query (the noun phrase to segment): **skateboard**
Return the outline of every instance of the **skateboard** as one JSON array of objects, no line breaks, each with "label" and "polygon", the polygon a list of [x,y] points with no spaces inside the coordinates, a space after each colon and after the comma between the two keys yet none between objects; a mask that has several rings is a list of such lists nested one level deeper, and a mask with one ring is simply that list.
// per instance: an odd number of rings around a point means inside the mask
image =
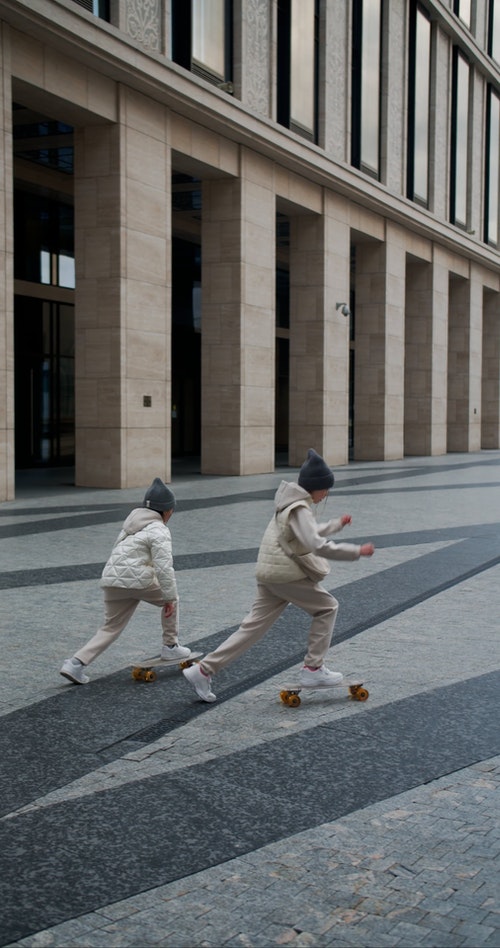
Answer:
[{"label": "skateboard", "polygon": [[301,699],[299,695],[302,690],[328,691],[334,688],[347,688],[349,696],[354,700],[363,702],[367,700],[369,696],[368,690],[363,686],[363,682],[350,679],[344,679],[333,686],[325,687],[310,685],[298,685],[285,688],[280,691],[280,698],[283,703],[290,707],[298,707],[301,703]]},{"label": "skateboard", "polygon": [[139,681],[152,682],[158,677],[155,668],[169,668],[177,666],[181,669],[190,667],[203,653],[201,652],[192,652],[191,655],[184,659],[165,660],[158,656],[136,663],[132,667],[132,679]]}]

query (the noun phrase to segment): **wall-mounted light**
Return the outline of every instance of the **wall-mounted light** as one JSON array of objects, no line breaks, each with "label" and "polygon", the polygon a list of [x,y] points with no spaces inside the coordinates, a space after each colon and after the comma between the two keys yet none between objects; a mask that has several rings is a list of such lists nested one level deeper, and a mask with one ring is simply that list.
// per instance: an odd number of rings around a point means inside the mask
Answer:
[{"label": "wall-mounted light", "polygon": [[341,313],[347,318],[351,317],[351,312],[349,307],[346,302],[337,302],[336,305],[336,310],[337,310],[341,309]]}]

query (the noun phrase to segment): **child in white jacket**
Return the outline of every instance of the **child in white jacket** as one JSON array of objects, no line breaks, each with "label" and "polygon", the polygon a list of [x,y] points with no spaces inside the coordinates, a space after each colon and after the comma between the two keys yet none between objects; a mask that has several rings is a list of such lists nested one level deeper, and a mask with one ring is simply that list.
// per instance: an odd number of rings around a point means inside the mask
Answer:
[{"label": "child in white jacket", "polygon": [[342,680],[343,675],[327,668],[324,663],[331,641],[339,603],[319,582],[329,573],[329,560],[358,560],[360,556],[371,556],[375,550],[372,542],[359,545],[347,543],[337,544],[327,538],[352,522],[349,514],[320,525],[316,521],[311,508],[327,496],[334,483],[333,472],[314,450],[310,449],[299,473],[298,484],[282,481],[275,495],[275,513],[264,534],[259,551],[256,570],[257,594],[252,609],[235,632],[211,653],[183,672],[199,697],[208,703],[217,700],[211,689],[211,676],[233,661],[265,635],[290,602],[312,616],[307,649],[299,679],[303,686],[330,687]]},{"label": "child in white jacket", "polygon": [[102,574],[101,583],[104,592],[105,622],[90,641],[71,658],[64,661],[60,674],[75,684],[85,684],[90,681],[83,669],[116,640],[134,613],[141,600],[161,608],[161,618],[163,645],[160,656],[165,659],[186,659],[191,653],[191,649],[179,645],[178,638],[179,619],[177,586],[173,564],[171,534],[167,525],[175,509],[174,493],[157,476],[146,492],[142,507],[134,509],[126,519]]}]

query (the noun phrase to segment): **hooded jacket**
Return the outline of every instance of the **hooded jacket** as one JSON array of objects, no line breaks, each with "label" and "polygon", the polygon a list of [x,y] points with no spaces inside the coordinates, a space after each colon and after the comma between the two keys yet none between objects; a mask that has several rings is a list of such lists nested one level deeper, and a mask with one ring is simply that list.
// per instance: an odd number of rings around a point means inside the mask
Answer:
[{"label": "hooded jacket", "polygon": [[160,513],[151,509],[135,508],[126,519],[103,571],[100,586],[105,587],[144,589],[155,586],[159,586],[166,600],[170,602],[178,599],[175,575],[173,564],[171,534]]},{"label": "hooded jacket", "polygon": [[360,546],[348,543],[337,544],[326,538],[342,529],[341,518],[318,524],[312,510],[313,504],[311,495],[296,483],[282,481],[276,493],[274,502],[275,514],[265,531],[258,554],[256,573],[257,581],[264,583],[287,583],[302,580],[308,576],[306,570],[301,569],[298,563],[284,552],[278,538],[280,532],[288,546],[296,555],[313,554],[320,559],[326,573],[330,572],[328,560],[357,560],[360,556]]}]

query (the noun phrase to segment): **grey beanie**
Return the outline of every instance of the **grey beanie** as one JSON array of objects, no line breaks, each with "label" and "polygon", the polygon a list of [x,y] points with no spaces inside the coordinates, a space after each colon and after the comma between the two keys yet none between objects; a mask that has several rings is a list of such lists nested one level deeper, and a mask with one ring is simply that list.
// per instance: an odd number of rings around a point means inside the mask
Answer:
[{"label": "grey beanie", "polygon": [[166,511],[171,509],[175,509],[176,503],[174,494],[160,478],[156,477],[146,492],[143,503],[144,507],[160,512]]},{"label": "grey beanie", "polygon": [[313,449],[309,449],[306,460],[301,467],[299,472],[298,483],[302,488],[309,492],[316,490],[328,489],[334,486],[334,476],[332,471],[327,465],[321,456]]}]

